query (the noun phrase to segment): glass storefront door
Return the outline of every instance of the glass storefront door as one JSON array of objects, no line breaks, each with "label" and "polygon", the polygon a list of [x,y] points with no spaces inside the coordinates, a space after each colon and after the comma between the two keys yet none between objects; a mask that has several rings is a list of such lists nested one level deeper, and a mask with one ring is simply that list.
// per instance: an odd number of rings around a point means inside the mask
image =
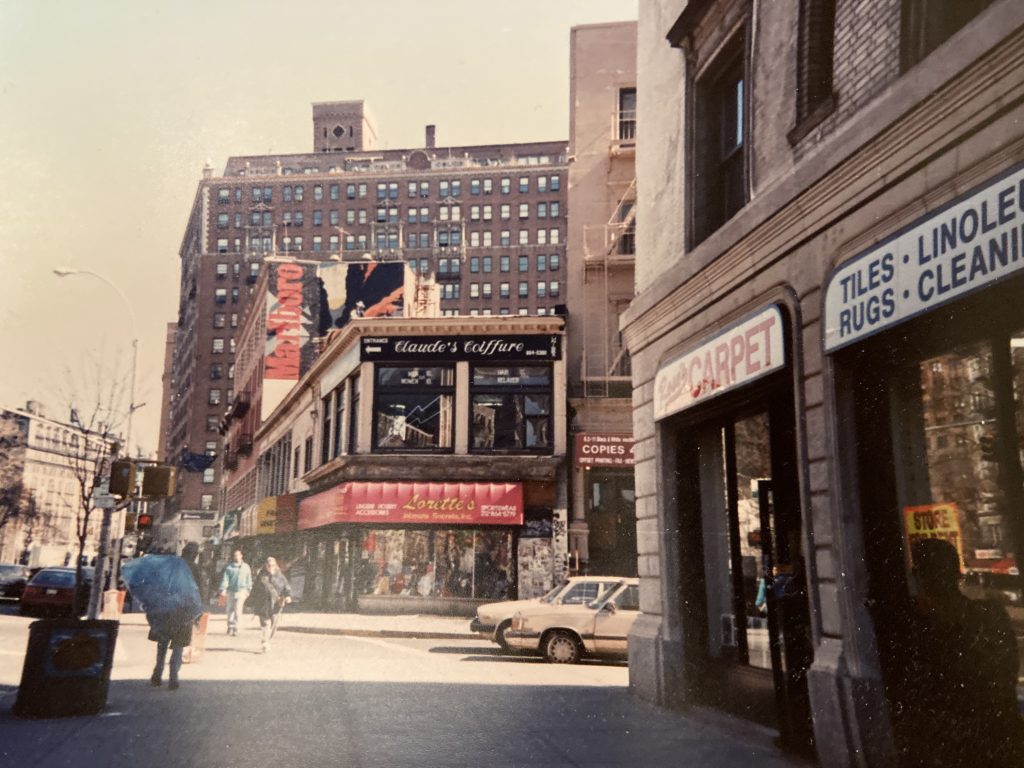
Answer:
[{"label": "glass storefront door", "polygon": [[805,569],[800,546],[800,518],[795,458],[795,439],[791,405],[783,398],[765,408],[730,414],[682,434],[680,471],[691,475],[680,490],[682,519],[699,525],[700,543],[685,535],[682,544],[684,560],[699,553],[701,568],[682,566],[683,578],[694,583],[683,585],[684,620],[690,623],[703,619],[696,633],[703,638],[703,648],[691,648],[706,658],[695,693],[704,700],[779,729],[785,740],[797,748],[807,748],[811,738],[806,673],[812,659]]}]

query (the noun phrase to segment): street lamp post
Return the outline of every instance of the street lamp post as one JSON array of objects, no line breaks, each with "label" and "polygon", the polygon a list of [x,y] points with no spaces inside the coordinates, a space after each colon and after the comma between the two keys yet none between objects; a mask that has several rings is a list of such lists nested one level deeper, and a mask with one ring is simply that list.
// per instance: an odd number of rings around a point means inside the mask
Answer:
[{"label": "street lamp post", "polygon": [[[138,344],[138,328],[135,315],[131,305],[122,291],[112,282],[101,274],[90,270],[59,267],[52,270],[57,277],[84,275],[93,277],[108,285],[121,299],[128,311],[132,326],[132,351],[125,447],[125,455],[131,458],[131,447],[132,425],[134,412],[142,406],[135,403],[135,396]],[[99,549],[97,553],[98,572],[94,576],[89,603],[88,618],[93,619],[98,618],[109,550],[113,509],[104,507],[101,527]],[[123,531],[118,536],[119,542]]]}]

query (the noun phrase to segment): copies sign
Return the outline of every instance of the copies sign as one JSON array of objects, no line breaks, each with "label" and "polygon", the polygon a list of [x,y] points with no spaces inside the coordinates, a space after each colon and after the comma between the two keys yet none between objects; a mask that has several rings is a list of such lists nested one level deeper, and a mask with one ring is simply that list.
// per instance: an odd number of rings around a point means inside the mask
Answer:
[{"label": "copies sign", "polygon": [[825,350],[830,352],[1021,271],[1024,266],[1024,167],[1018,167],[934,212],[840,267],[829,281],[825,299]]},{"label": "copies sign", "polygon": [[628,434],[579,433],[575,437],[575,467],[590,467],[594,466],[609,467],[632,467],[634,463],[633,449],[634,445],[632,436]]},{"label": "copies sign", "polygon": [[741,321],[707,342],[664,365],[657,373],[655,380],[654,400],[655,420],[661,419],[759,378],[783,367],[785,362],[781,311],[773,306]]}]

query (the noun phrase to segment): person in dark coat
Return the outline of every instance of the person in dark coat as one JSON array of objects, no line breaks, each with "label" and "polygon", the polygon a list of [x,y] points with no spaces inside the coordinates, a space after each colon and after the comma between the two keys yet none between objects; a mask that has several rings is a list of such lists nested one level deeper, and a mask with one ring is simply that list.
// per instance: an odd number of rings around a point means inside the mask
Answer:
[{"label": "person in dark coat", "polygon": [[1024,764],[1024,728],[1017,702],[1018,651],[1013,627],[1002,605],[994,601],[969,599],[960,592],[961,565],[958,550],[944,539],[922,539],[912,546],[912,571],[918,595],[905,617],[905,645],[899,685],[905,710],[899,713],[907,741],[902,765],[918,768],[938,768],[984,764],[989,768],[1018,768]]},{"label": "person in dark coat", "polygon": [[250,603],[260,621],[261,629],[261,643],[263,653],[269,651],[270,641],[275,633],[284,606],[291,602],[291,589],[287,578],[279,567],[274,557],[268,557],[264,566],[258,573]]},{"label": "person in dark coat", "polygon": [[149,639],[157,643],[156,663],[150,679],[151,685],[160,687],[167,656],[167,650],[171,649],[169,689],[176,690],[179,686],[179,672],[184,648],[191,644],[193,623],[202,614],[198,587],[186,562],[176,555],[148,555],[125,564],[122,573],[129,589],[143,604],[150,627]]}]

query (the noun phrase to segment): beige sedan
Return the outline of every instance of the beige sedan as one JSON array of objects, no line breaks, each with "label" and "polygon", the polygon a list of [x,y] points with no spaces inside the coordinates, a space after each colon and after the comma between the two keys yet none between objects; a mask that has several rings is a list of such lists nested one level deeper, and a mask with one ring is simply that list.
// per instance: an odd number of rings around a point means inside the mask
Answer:
[{"label": "beige sedan", "polygon": [[627,637],[633,623],[639,615],[638,578],[624,578],[619,580],[594,601],[584,605],[554,605],[540,604],[524,608],[514,616],[511,627],[505,634],[505,640],[512,649],[541,653],[551,663],[576,663],[584,656],[618,657],[623,658],[627,655]]}]

